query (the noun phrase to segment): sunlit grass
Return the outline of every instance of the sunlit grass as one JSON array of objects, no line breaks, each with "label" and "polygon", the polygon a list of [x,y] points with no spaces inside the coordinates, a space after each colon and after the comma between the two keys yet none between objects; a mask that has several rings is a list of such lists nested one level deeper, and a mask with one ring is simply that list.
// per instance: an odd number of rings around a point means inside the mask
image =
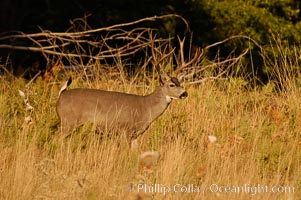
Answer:
[{"label": "sunlit grass", "polygon": [[[55,106],[60,86],[47,83],[39,79],[27,86],[23,80],[2,77],[0,88],[0,126],[0,199],[127,199],[131,198],[182,199],[300,199],[301,153],[301,141],[300,137],[301,125],[301,94],[297,89],[284,93],[276,93],[272,83],[260,89],[246,89],[243,79],[231,79],[224,81],[208,81],[196,86],[186,87],[189,94],[188,99],[174,101],[167,110],[139,139],[139,149],[131,150],[119,142],[122,138],[108,138],[97,135],[87,127],[82,128],[73,136],[64,140],[54,140],[55,136],[59,134],[59,123],[55,110]],[[150,92],[157,83],[151,83],[150,88],[145,88],[145,83],[135,84],[128,82],[101,81],[85,83],[77,79],[71,87],[91,87],[143,94]],[[294,192],[281,192],[275,193],[259,191],[254,192],[212,192],[209,187],[213,184],[224,186],[241,186],[246,184],[250,186],[294,186]],[[140,170],[138,164],[138,158],[144,151],[156,151],[160,153],[159,161],[149,170]],[[18,90],[23,91],[34,110],[28,110],[23,98],[19,95]],[[166,193],[150,191],[152,186],[159,186],[166,189],[170,187],[171,191]],[[137,188],[139,183],[144,183],[149,186],[145,194]],[[190,187],[190,192],[173,192],[173,186],[179,191],[183,186]],[[215,136],[218,141],[211,143],[207,136]]]}]

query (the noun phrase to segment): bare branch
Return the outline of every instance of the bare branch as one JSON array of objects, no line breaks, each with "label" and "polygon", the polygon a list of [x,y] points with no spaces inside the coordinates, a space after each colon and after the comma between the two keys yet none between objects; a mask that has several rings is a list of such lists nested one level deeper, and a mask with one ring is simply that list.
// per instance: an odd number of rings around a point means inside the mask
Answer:
[{"label": "bare branch", "polygon": [[219,45],[227,42],[234,39],[241,38],[249,40],[255,44],[255,45],[261,49],[263,48],[253,39],[247,36],[243,35],[235,35],[233,36],[232,36],[223,40],[209,45],[205,47],[204,46],[204,50],[207,50],[215,46],[218,46]]},{"label": "bare branch", "polygon": [[186,83],[189,85],[193,85],[197,84],[202,83],[209,80],[228,80],[228,78],[213,77],[205,77],[205,78],[198,80]]},{"label": "bare branch", "polygon": [[188,77],[188,79],[210,68],[219,68],[222,66],[226,65],[226,68],[217,75],[213,77],[207,77],[194,81],[189,81],[188,84],[195,84],[203,82],[209,79],[212,80],[225,80],[225,78],[220,78],[224,75],[228,73],[230,69],[244,57],[249,51],[249,49],[245,49],[239,56],[232,58],[227,59],[223,61],[215,62],[214,62],[211,64],[202,67],[198,67],[200,68],[196,70],[192,70],[194,71],[190,73],[185,76],[186,80]]},{"label": "bare branch", "polygon": [[[58,32],[52,32],[44,30],[41,33],[27,34],[20,32],[1,33],[0,39],[1,43],[0,48],[12,49],[19,50],[39,52],[43,53],[46,56],[51,55],[72,58],[89,58],[97,60],[102,60],[106,58],[112,58],[116,56],[120,56],[122,57],[132,55],[139,51],[151,46],[150,39],[144,36],[149,32],[153,30],[149,28],[136,28],[126,31],[125,28],[142,23],[143,22],[160,20],[168,18],[180,18],[186,25],[187,29],[189,29],[188,22],[181,16],[174,14],[167,15],[148,17],[131,22],[113,25],[112,26],[95,29],[76,32],[66,32],[62,33]],[[32,42],[33,46],[11,45],[9,41],[6,45],[5,43],[8,40],[19,42],[19,41],[28,40]],[[82,45],[83,44],[91,49],[100,48],[98,53],[87,55]],[[107,35],[100,40],[96,40],[96,34],[101,35],[105,34]],[[110,46],[109,43],[115,43],[120,40],[119,46]],[[162,39],[157,39],[156,42],[162,41]]]}]

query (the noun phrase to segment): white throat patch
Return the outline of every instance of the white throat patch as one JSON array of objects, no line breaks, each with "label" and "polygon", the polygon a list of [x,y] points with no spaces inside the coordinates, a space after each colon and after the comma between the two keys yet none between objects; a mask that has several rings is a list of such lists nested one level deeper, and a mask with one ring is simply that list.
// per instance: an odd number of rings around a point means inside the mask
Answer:
[{"label": "white throat patch", "polygon": [[172,101],[172,97],[171,97],[167,95],[166,97],[166,101],[169,103]]}]

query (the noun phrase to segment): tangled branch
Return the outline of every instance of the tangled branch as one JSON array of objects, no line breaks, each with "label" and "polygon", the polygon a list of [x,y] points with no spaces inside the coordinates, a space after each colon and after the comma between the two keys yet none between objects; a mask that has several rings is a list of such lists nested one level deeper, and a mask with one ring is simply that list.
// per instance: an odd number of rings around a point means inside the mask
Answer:
[{"label": "tangled branch", "polygon": [[[154,28],[148,28],[138,25],[145,22],[150,22],[158,20],[175,19],[179,19],[186,25],[186,29],[189,30],[188,22],[179,15],[172,14],[170,15],[156,16],[141,19],[131,22],[95,29],[81,31],[65,32],[52,32],[43,30],[39,33],[29,34],[18,32],[5,33],[0,36],[0,48],[38,52],[42,53],[48,62],[56,62],[53,56],[60,58],[64,57],[70,60],[77,58],[82,61],[83,58],[95,61],[100,61],[109,58],[117,59],[134,55],[139,51],[147,54],[150,49],[153,55],[145,59],[148,64],[152,60],[158,59],[157,63],[168,63],[175,67],[174,72],[187,81],[192,84],[199,83],[209,79],[222,79],[225,74],[249,52],[249,49],[245,49],[239,56],[231,56],[221,61],[211,61],[209,65],[202,62],[205,52],[211,48],[235,39],[247,39],[261,49],[260,45],[250,37],[239,35],[232,36],[223,40],[195,50],[192,55],[186,56],[184,52],[185,37],[181,40],[178,36],[177,40],[179,43],[179,51],[175,50],[174,43],[176,42],[175,38],[171,38],[163,39],[156,36]],[[205,78],[202,75],[205,70],[219,69],[222,65],[223,70],[214,76]],[[31,42],[29,46],[23,44]],[[189,51],[190,53],[192,48],[190,45]],[[173,60],[175,60],[176,64],[172,64]],[[7,41],[13,41],[13,44]],[[86,23],[83,19],[82,23]]]},{"label": "tangled branch", "polygon": [[[157,16],[140,19],[136,21],[114,25],[107,27],[89,30],[73,32],[53,32],[42,30],[42,33],[27,34],[20,32],[6,33],[0,37],[0,48],[40,52],[47,55],[53,55],[66,57],[83,58],[88,58],[97,60],[101,60],[118,56],[122,57],[132,55],[138,51],[152,45],[148,37],[148,33],[154,30],[150,28],[137,28],[131,29],[130,27],[144,22],[160,20],[171,18],[179,18],[185,23],[188,29],[188,24],[186,20],[178,15],[173,14],[169,15]],[[7,40],[14,41],[18,41],[15,43],[20,43],[20,40],[31,41],[33,45],[29,46],[5,44]],[[161,39],[158,39],[154,42],[161,42]],[[87,48],[89,50],[94,53],[87,52]],[[125,29],[130,29],[129,31]]]}]

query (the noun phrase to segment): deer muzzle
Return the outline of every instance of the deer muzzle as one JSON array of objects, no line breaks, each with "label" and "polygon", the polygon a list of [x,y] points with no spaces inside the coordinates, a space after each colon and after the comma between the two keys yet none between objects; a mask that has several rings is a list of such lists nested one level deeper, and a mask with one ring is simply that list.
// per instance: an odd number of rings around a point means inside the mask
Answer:
[{"label": "deer muzzle", "polygon": [[188,95],[189,94],[185,91],[180,95],[180,99],[183,99],[187,97]]}]

